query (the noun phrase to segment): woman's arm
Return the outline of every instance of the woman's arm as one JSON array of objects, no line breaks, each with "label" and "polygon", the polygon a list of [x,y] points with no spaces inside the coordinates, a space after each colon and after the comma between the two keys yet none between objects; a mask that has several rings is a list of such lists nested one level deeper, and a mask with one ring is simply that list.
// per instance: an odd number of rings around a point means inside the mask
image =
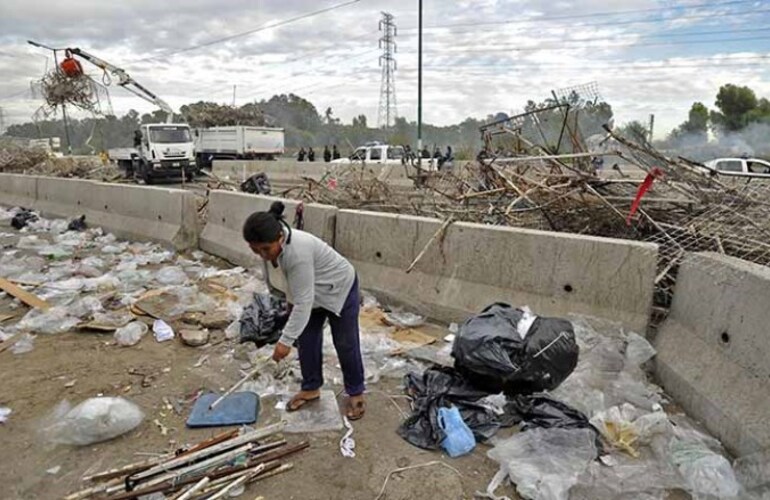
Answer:
[{"label": "woman's arm", "polygon": [[314,302],[314,267],[311,259],[298,262],[286,270],[286,275],[288,287],[293,303],[293,308],[279,340],[280,343],[290,347],[302,333],[309,322]]}]

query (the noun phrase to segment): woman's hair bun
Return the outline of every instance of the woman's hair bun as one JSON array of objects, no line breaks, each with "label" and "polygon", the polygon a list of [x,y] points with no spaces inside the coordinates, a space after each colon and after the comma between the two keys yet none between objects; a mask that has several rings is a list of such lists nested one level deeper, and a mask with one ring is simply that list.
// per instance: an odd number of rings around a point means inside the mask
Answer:
[{"label": "woman's hair bun", "polygon": [[274,201],[271,205],[268,212],[273,215],[278,219],[282,218],[285,208],[284,202],[279,201]]}]

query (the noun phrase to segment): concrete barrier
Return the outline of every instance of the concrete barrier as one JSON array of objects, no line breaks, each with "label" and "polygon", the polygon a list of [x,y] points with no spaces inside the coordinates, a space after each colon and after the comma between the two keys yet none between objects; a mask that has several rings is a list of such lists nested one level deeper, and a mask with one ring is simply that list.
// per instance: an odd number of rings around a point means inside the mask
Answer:
[{"label": "concrete barrier", "polygon": [[199,227],[194,193],[181,190],[103,183],[86,180],[4,174],[0,180],[0,204],[25,206],[39,211],[45,215],[66,218],[85,215],[88,225],[101,227],[121,237],[159,242],[180,249],[193,248],[197,246]]},{"label": "concrete barrier", "polygon": [[[275,161],[257,160],[217,160],[213,162],[212,173],[218,176],[239,182],[252,175],[261,172],[265,172],[276,190],[281,190],[304,183],[303,178],[310,178],[317,181],[335,168],[332,164],[321,162],[299,162],[295,160],[280,159]],[[383,179],[394,186],[407,188],[413,185],[412,181],[407,178],[405,170],[402,165],[388,165]],[[364,168],[374,177],[379,176],[385,167],[380,165],[368,164]]]},{"label": "concrete barrier", "polygon": [[[292,226],[298,201],[226,191],[211,191],[209,197],[208,218],[200,239],[200,248],[207,252],[221,257],[233,263],[247,267],[261,266],[261,261],[248,247],[242,237],[242,226],[248,216],[257,211],[266,211],[274,201],[281,200],[286,206],[285,217]],[[335,237],[336,207],[317,204],[305,204],[304,212],[305,230],[314,234],[333,246]]]},{"label": "concrete barrier", "polygon": [[15,174],[0,174],[0,204],[10,207],[18,206],[26,208],[33,208],[37,195],[37,177]]},{"label": "concrete barrier", "polygon": [[712,253],[688,254],[679,269],[672,307],[654,342],[657,351],[656,373],[663,386],[689,414],[697,418],[724,443],[728,450],[737,455],[744,455],[770,447],[770,337],[767,330],[770,322],[770,269],[738,259]]},{"label": "concrete barrier", "polygon": [[528,305],[539,314],[556,315],[575,313],[613,319],[640,333],[645,333],[651,307],[657,255],[657,245],[629,241],[455,222],[448,229],[442,242],[435,242],[410,274],[404,271],[442,224],[438,220],[408,216],[347,210],[340,210],[337,216],[336,248],[355,264],[365,288],[390,300],[405,303],[431,317],[446,321],[460,321],[492,302],[502,301],[521,306]]}]

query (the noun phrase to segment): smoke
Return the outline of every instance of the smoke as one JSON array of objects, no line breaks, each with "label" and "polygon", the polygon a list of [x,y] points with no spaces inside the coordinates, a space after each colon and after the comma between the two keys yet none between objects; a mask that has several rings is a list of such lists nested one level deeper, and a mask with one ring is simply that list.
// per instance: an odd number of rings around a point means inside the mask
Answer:
[{"label": "smoke", "polygon": [[764,123],[752,123],[740,131],[720,131],[707,138],[704,134],[692,133],[675,135],[657,145],[671,156],[682,156],[689,159],[702,162],[721,157],[739,157],[743,155],[760,158],[770,159],[770,124]]}]

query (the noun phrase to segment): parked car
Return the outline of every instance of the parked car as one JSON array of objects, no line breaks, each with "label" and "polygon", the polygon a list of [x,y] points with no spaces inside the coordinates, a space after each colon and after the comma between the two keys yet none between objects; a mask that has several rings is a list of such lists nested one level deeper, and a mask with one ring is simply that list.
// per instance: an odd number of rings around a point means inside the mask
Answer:
[{"label": "parked car", "polygon": [[703,163],[709,170],[728,175],[741,176],[765,176],[770,177],[770,162],[764,160],[753,158],[719,158]]}]

